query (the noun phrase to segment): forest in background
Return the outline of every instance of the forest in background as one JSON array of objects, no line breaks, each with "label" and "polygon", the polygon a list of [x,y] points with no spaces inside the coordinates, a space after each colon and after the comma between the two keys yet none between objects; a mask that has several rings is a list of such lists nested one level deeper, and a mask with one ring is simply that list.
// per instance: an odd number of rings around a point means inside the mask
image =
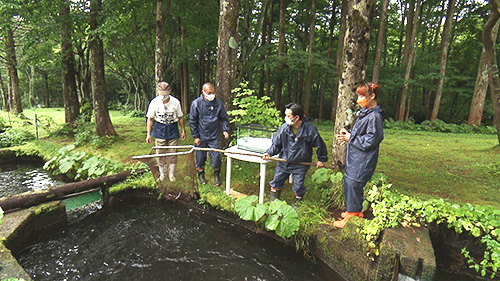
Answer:
[{"label": "forest in background", "polygon": [[[105,79],[101,82],[109,107],[115,109],[123,108],[143,112],[155,93],[155,81],[162,80],[171,82],[174,95],[181,99],[186,113],[192,100],[200,94],[202,83],[216,80],[220,2],[187,0],[178,1],[164,0],[151,1],[139,0],[73,1],[61,0],[3,0],[0,4],[0,89],[3,99],[3,108],[18,114],[23,108],[38,107],[67,107],[70,101],[79,101],[73,108],[77,113],[96,106],[92,102],[92,64],[91,47],[97,37],[102,45]],[[366,72],[366,81],[377,81],[382,84],[381,99],[390,117],[396,120],[412,119],[418,122],[437,118],[449,123],[492,124],[494,116],[493,107],[489,95],[483,98],[480,121],[469,119],[473,97],[478,88],[478,68],[483,48],[482,31],[490,13],[488,2],[476,0],[393,0],[372,1]],[[289,0],[235,1],[237,5],[236,35],[228,39],[229,47],[236,50],[232,86],[246,80],[259,96],[270,96],[279,108],[291,101],[303,104],[310,119],[333,120],[338,92],[338,79],[346,17],[347,1],[335,0],[315,0],[295,1]],[[437,93],[440,97],[437,116],[431,116]],[[156,58],[158,37],[163,51],[160,59]],[[445,47],[447,53],[444,72],[441,63]],[[73,80],[75,85],[73,90],[67,81]],[[13,111],[6,104],[18,109]],[[159,24],[162,32],[158,34]]]}]

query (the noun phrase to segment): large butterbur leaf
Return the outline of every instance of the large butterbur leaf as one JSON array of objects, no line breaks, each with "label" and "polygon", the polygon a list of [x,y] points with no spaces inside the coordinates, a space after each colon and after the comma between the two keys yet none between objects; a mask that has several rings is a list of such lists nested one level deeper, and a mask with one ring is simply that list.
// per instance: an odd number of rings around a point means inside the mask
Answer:
[{"label": "large butterbur leaf", "polygon": [[258,221],[265,214],[267,210],[267,206],[263,204],[258,203],[259,198],[255,195],[251,195],[240,199],[235,203],[235,209],[238,213],[240,217],[245,220]]},{"label": "large butterbur leaf", "polygon": [[280,204],[276,211],[271,213],[266,221],[266,229],[270,230],[274,230],[279,237],[287,238],[293,235],[298,231],[300,223],[296,212],[290,205],[284,204]]}]

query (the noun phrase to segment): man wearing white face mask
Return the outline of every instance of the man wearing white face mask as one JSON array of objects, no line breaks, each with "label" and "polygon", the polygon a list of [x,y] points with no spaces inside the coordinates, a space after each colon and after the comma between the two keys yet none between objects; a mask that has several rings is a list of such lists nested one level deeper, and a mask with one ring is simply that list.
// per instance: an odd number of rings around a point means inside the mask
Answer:
[{"label": "man wearing white face mask", "polygon": [[[202,88],[202,95],[193,101],[190,109],[189,122],[191,132],[196,147],[205,148],[213,148],[218,149],[219,145],[222,126],[222,134],[227,140],[229,137],[228,116],[222,100],[216,98],[214,87],[212,83],[205,83]],[[207,155],[207,151],[196,151],[196,170],[201,184],[207,184],[204,171]],[[220,178],[221,164],[221,157],[219,152],[209,152],[211,166],[214,168],[214,182],[218,187],[222,183]]]},{"label": "man wearing white face mask", "polygon": [[290,103],[285,106],[285,123],[281,125],[273,138],[271,146],[262,157],[263,160],[268,160],[271,156],[279,154],[279,157],[284,159],[288,162],[277,162],[275,174],[273,180],[269,182],[271,186],[270,201],[280,198],[281,191],[286,180],[291,174],[293,181],[293,191],[295,195],[295,199],[294,204],[301,201],[306,192],[306,188],[304,184],[305,175],[309,168],[309,166],[294,163],[299,162],[312,162],[313,147],[317,147],[317,156],[318,160],[315,165],[319,168],[324,166],[324,162],[328,160],[326,145],[314,125],[312,125],[304,115],[302,107],[294,103]]},{"label": "man wearing white face mask", "polygon": [[[147,113],[147,132],[146,143],[151,144],[151,138],[154,137],[156,146],[176,146],[179,142],[179,138],[186,140],[185,123],[183,118],[183,114],[179,100],[172,96],[170,86],[167,82],[158,82],[156,91],[158,95],[150,102]],[[177,156],[169,156],[167,157],[160,157],[157,159],[160,173],[158,180],[163,181],[167,176],[168,170],[168,179],[175,182],[175,168],[177,161]],[[175,149],[158,149],[157,153],[175,152]],[[181,125],[181,134],[179,134],[178,123]]]}]

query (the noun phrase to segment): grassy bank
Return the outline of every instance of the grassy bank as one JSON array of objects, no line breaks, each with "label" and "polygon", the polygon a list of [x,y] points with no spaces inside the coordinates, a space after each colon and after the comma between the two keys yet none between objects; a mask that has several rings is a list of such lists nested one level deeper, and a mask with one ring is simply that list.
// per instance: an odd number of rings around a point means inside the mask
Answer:
[{"label": "grassy bank", "polygon": [[[405,194],[426,199],[435,198],[444,198],[457,203],[468,203],[492,206],[500,210],[500,194],[494,191],[500,190],[500,149],[495,135],[439,133],[385,130],[385,139],[382,143],[377,171],[386,175],[393,184],[393,188]],[[99,154],[110,159],[127,164],[135,162],[130,158],[134,155],[148,154],[151,146],[145,143],[146,129],[144,117],[129,117],[117,111],[111,111],[111,118],[119,137],[111,141],[111,145],[100,147],[85,146],[81,148],[95,154]],[[258,194],[258,165],[235,160],[232,187],[247,193]],[[50,117],[58,126],[64,122],[64,109],[39,109],[25,110],[24,115],[32,121],[36,113],[39,118]],[[329,148],[333,140],[332,124],[324,122],[316,125]],[[66,144],[74,141],[61,138],[52,138],[50,141]],[[274,171],[274,165],[269,165],[266,181],[271,178]],[[41,138],[48,138],[48,132],[40,128],[39,133]],[[188,145],[193,143],[188,131],[188,139],[180,143]],[[285,198],[292,195],[289,186],[285,192]],[[312,183],[308,178],[306,184],[311,187]],[[310,174],[316,169],[312,168]]]}]

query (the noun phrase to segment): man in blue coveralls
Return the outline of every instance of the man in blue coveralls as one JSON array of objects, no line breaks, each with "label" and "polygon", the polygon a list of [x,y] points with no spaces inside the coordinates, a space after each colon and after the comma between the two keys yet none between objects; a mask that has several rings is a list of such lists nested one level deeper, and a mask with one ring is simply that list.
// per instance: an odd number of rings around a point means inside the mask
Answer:
[{"label": "man in blue coveralls", "polygon": [[[192,136],[196,147],[205,148],[212,148],[219,149],[219,145],[222,125],[222,133],[227,140],[229,137],[228,116],[222,100],[216,98],[213,84],[209,83],[205,83],[202,88],[202,95],[193,101],[190,111],[189,124]],[[207,156],[207,151],[196,151],[196,170],[201,184],[206,184],[207,182],[205,177],[204,168]],[[209,152],[211,166],[214,168],[214,182],[218,187],[222,183],[220,178],[221,162],[220,152]]]},{"label": "man in blue coveralls", "polygon": [[315,126],[311,124],[305,116],[301,106],[294,103],[290,103],[285,106],[285,122],[278,130],[274,136],[272,142],[272,146],[266,151],[262,157],[263,160],[267,160],[274,155],[279,154],[279,157],[284,159],[288,162],[278,162],[273,180],[270,182],[271,188],[270,197],[270,201],[280,198],[281,191],[286,180],[291,174],[293,181],[293,190],[295,194],[295,203],[301,200],[306,192],[306,188],[304,185],[305,176],[310,166],[295,163],[298,162],[312,162],[313,147],[317,147],[317,152],[318,160],[315,165],[319,168],[324,166],[323,162],[328,161],[327,151],[325,143],[319,134]]}]

